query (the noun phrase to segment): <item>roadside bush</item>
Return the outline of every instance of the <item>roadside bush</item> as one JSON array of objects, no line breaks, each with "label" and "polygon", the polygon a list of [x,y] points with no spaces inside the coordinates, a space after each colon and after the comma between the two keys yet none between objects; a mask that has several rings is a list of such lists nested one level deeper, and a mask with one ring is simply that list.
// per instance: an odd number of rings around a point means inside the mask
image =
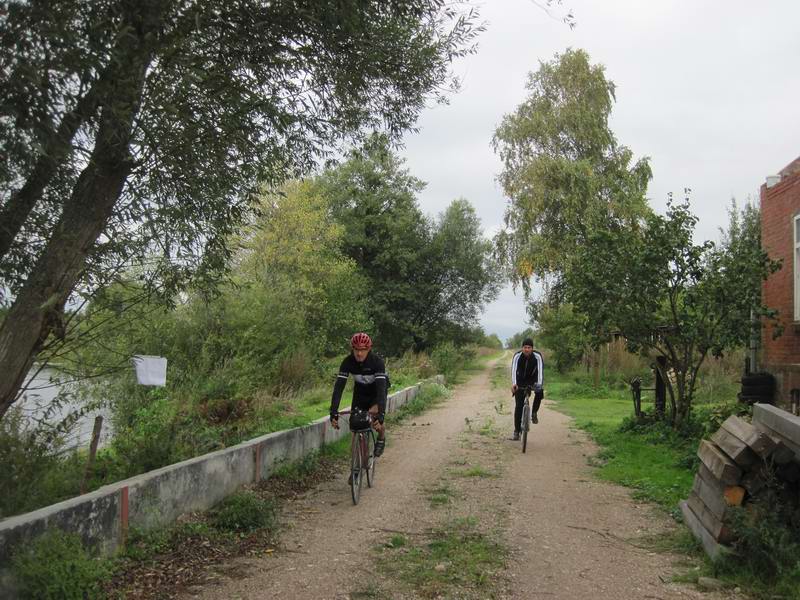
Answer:
[{"label": "roadside bush", "polygon": [[178,428],[176,424],[177,408],[167,397],[157,397],[148,404],[134,411],[126,426],[118,427],[115,431],[112,445],[115,455],[124,461],[122,476],[131,476],[170,464],[180,457],[176,456],[176,432]]},{"label": "roadside bush", "polygon": [[100,585],[111,576],[109,563],[102,559],[92,558],[77,535],[65,533],[57,529],[49,531],[23,549],[19,549],[12,557],[12,570],[17,581],[21,587],[21,597],[39,600],[87,600],[104,597]]},{"label": "roadside bush", "polygon": [[740,580],[771,598],[800,599],[800,506],[797,499],[797,489],[791,490],[784,484],[772,478],[766,492],[761,493],[758,499],[750,503],[747,510],[741,508],[732,511],[732,528],[737,539],[734,545],[735,553],[728,557],[718,565],[719,572]]},{"label": "roadside bush", "polygon": [[690,419],[690,423],[696,428],[698,440],[709,437],[715,433],[726,419],[733,415],[743,417],[752,415],[752,406],[734,400],[720,403],[695,403],[692,408]]},{"label": "roadside bush", "polygon": [[242,491],[231,495],[220,503],[211,513],[211,524],[220,531],[243,532],[253,531],[259,529],[267,529],[273,532],[277,527],[277,510],[274,502],[265,499],[251,491]]},{"label": "roadside bush", "polygon": [[[59,453],[61,449],[60,440],[52,437],[45,431],[25,425],[25,420],[20,410],[12,408],[0,422],[0,490],[0,518],[22,513],[50,503],[54,498],[59,499],[69,496],[69,491],[62,489],[70,484],[58,476],[61,471]],[[78,483],[73,486],[77,492]]]},{"label": "roadside bush", "polygon": [[408,350],[400,357],[396,359],[387,361],[387,366],[392,382],[393,389],[400,389],[421,379],[428,378],[436,374],[436,369],[431,359],[427,353],[423,352],[415,352]]},{"label": "roadside bush", "polygon": [[451,341],[437,345],[431,352],[431,360],[436,372],[445,375],[446,381],[451,381],[459,371],[464,361],[464,355]]}]

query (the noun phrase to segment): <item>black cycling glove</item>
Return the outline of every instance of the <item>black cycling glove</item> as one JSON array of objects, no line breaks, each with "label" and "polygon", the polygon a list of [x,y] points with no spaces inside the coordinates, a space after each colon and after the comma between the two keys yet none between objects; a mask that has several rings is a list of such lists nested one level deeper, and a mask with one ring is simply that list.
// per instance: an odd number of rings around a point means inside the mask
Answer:
[{"label": "black cycling glove", "polygon": [[383,412],[379,412],[377,415],[377,421],[382,424],[384,423],[384,418],[385,416]]},{"label": "black cycling glove", "polygon": [[330,420],[333,421],[334,419],[338,419],[339,415],[338,411],[331,411],[330,414]]}]

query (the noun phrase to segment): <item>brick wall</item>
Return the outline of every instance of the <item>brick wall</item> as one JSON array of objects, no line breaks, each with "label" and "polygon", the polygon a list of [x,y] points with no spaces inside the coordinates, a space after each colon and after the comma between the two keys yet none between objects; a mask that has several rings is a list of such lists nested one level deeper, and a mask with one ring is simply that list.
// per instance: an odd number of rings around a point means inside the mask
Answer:
[{"label": "brick wall", "polygon": [[768,189],[765,184],[761,188],[761,226],[762,244],[772,259],[782,259],[783,267],[769,278],[762,287],[764,305],[778,310],[783,330],[782,336],[773,341],[773,327],[769,326],[763,331],[761,364],[764,369],[773,373],[778,380],[777,403],[788,404],[790,388],[800,388],[800,322],[794,323],[793,279],[794,275],[793,256],[793,218],[800,213],[800,173],[788,167],[800,164],[800,158],[781,172],[782,180]]}]

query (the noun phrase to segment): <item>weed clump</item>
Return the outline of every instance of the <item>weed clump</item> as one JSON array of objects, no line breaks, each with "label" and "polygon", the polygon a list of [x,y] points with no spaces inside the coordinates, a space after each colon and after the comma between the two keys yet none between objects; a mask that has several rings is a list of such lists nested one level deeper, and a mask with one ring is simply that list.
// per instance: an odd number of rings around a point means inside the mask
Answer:
[{"label": "weed clump", "polygon": [[220,531],[241,532],[248,532],[262,529],[273,531],[277,528],[277,508],[273,501],[265,499],[251,491],[243,491],[234,494],[222,501],[218,507],[211,512],[211,524]]},{"label": "weed clump", "polygon": [[728,576],[742,583],[757,593],[793,600],[800,600],[800,507],[794,486],[773,478],[766,489],[748,505],[747,509],[741,508],[732,510],[731,524],[736,540],[733,553],[725,558],[717,567],[720,574]]},{"label": "weed clump", "polygon": [[28,546],[19,549],[12,558],[12,571],[20,588],[20,597],[25,599],[48,600],[90,600],[104,597],[101,585],[112,575],[108,561],[92,557],[84,547],[78,535],[55,529],[45,533]]}]

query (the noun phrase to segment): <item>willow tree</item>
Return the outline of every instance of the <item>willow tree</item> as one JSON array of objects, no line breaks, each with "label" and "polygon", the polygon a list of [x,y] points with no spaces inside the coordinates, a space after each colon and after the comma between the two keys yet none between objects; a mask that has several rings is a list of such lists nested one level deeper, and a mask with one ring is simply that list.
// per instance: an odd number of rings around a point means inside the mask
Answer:
[{"label": "willow tree", "polygon": [[64,316],[65,303],[102,286],[130,264],[143,265],[144,280],[168,294],[190,281],[203,282],[221,271],[229,254],[227,241],[239,222],[254,210],[253,192],[258,183],[272,185],[307,169],[344,140],[379,127],[394,136],[412,125],[427,101],[444,96],[454,83],[449,67],[454,58],[470,51],[479,27],[469,6],[437,0],[336,0],[238,0],[230,2],[203,0],[32,0],[0,3],[0,143],[5,155],[0,171],[0,289],[9,311],[0,328],[0,417],[8,410],[37,354],[56,337],[70,334]]},{"label": "willow tree", "polygon": [[592,231],[634,228],[649,211],[645,195],[651,172],[647,158],[634,162],[631,150],[617,141],[608,122],[615,98],[615,85],[606,78],[603,65],[591,65],[589,55],[583,50],[567,50],[529,75],[527,86],[529,95],[514,112],[504,117],[494,136],[494,146],[504,164],[499,180],[509,201],[505,214],[505,227],[495,238],[498,255],[506,262],[513,284],[521,284],[528,293],[532,277],[549,278],[559,283],[564,270],[577,249]]}]

